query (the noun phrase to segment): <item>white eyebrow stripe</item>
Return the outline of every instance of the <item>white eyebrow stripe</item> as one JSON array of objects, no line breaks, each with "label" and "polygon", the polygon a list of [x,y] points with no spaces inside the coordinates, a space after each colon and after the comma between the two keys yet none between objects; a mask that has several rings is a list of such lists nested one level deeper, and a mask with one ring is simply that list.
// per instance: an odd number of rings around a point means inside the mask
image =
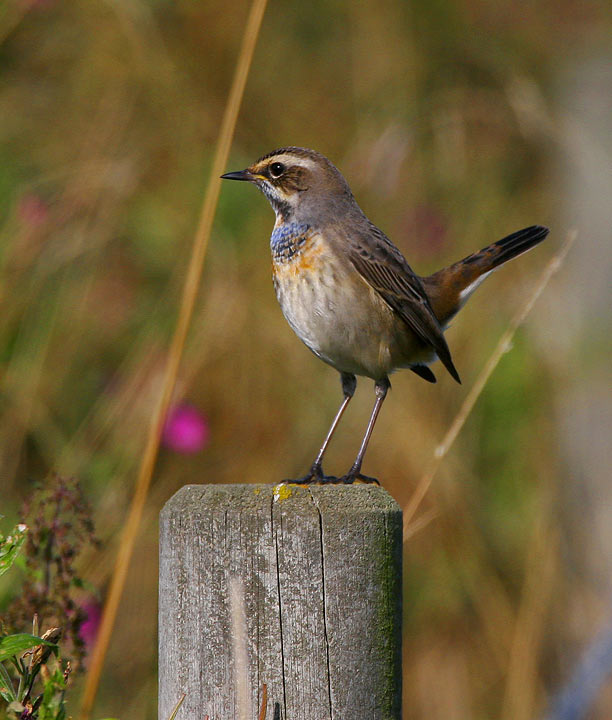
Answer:
[{"label": "white eyebrow stripe", "polygon": [[306,169],[313,169],[315,163],[309,158],[303,157],[299,157],[294,155],[288,154],[284,154],[270,158],[268,162],[280,162],[288,166],[298,166],[302,167]]}]

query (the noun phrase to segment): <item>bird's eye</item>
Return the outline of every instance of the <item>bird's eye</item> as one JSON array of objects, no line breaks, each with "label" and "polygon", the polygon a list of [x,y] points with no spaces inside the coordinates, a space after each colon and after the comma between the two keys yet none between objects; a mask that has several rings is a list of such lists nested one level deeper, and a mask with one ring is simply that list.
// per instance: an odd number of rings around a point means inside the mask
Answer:
[{"label": "bird's eye", "polygon": [[269,171],[271,178],[275,179],[280,177],[283,173],[286,167],[282,163],[278,162],[272,162],[269,167]]}]

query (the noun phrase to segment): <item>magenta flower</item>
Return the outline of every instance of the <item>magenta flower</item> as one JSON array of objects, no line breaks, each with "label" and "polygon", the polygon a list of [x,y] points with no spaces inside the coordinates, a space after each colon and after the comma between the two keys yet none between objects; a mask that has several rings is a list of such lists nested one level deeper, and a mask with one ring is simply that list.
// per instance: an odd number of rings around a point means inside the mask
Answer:
[{"label": "magenta flower", "polygon": [[97,636],[101,620],[102,613],[102,609],[100,605],[97,601],[92,599],[86,602],[82,605],[82,609],[86,615],[86,618],[80,627],[79,634],[85,645],[86,651],[89,652],[94,646]]},{"label": "magenta flower", "polygon": [[209,425],[204,415],[196,408],[188,404],[181,404],[171,409],[168,414],[162,434],[162,442],[165,447],[179,453],[189,454],[201,451],[208,443],[210,435]]}]

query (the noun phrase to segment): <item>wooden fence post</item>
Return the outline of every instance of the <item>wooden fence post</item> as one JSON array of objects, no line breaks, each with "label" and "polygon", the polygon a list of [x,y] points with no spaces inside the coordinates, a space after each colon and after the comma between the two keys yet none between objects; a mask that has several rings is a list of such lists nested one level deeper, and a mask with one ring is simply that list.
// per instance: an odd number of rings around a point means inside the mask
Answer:
[{"label": "wooden fence post", "polygon": [[359,484],[350,486],[191,485],[183,488],[168,501],[160,516],[159,621],[159,719],[167,720],[183,692],[187,695],[176,720],[257,720],[263,683],[268,687],[268,720],[400,720],[401,697],[401,575],[402,522],[400,506],[380,487]]}]

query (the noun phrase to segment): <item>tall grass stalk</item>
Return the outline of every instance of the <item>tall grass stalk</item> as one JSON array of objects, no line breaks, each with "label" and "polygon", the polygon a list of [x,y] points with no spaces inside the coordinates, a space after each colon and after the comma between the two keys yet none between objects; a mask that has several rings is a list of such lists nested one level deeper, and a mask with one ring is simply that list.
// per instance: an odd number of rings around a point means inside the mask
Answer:
[{"label": "tall grass stalk", "polygon": [[242,581],[238,576],[234,576],[229,579],[232,644],[232,652],[234,672],[234,678],[236,697],[236,720],[249,720],[252,716],[249,682],[249,662],[247,646],[248,642],[246,620],[246,611],[244,595],[244,586]]},{"label": "tall grass stalk", "polygon": [[544,508],[536,523],[529,543],[521,599],[514,627],[507,668],[505,689],[500,711],[500,720],[527,720],[537,716],[537,700],[541,690],[541,678],[538,672],[546,624],[546,616],[549,610],[558,569],[559,549],[559,533],[551,516],[551,504],[547,501],[549,493],[545,493]]},{"label": "tall grass stalk", "polygon": [[253,0],[243,37],[242,44],[216,147],[207,188],[193,244],[191,257],[183,289],[178,318],[168,354],[161,390],[152,418],[138,473],[135,490],[128,516],[124,526],[98,636],[91,658],[81,705],[80,718],[87,720],[90,716],[97,691],[104,661],[112,633],[147,495],[158,452],[160,436],[172,396],[190,322],[192,316],[220,189],[220,176],[226,165],[238,115],[267,0]]},{"label": "tall grass stalk", "polygon": [[561,267],[577,236],[577,231],[571,231],[562,247],[549,261],[542,272],[531,293],[512,319],[466,397],[444,436],[442,442],[437,446],[429,469],[421,478],[404,510],[404,539],[413,534],[411,523],[435,476],[442,462],[445,458],[474,407],[476,402],[502,357],[511,347],[511,343],[515,333],[525,320],[551,279]]}]

